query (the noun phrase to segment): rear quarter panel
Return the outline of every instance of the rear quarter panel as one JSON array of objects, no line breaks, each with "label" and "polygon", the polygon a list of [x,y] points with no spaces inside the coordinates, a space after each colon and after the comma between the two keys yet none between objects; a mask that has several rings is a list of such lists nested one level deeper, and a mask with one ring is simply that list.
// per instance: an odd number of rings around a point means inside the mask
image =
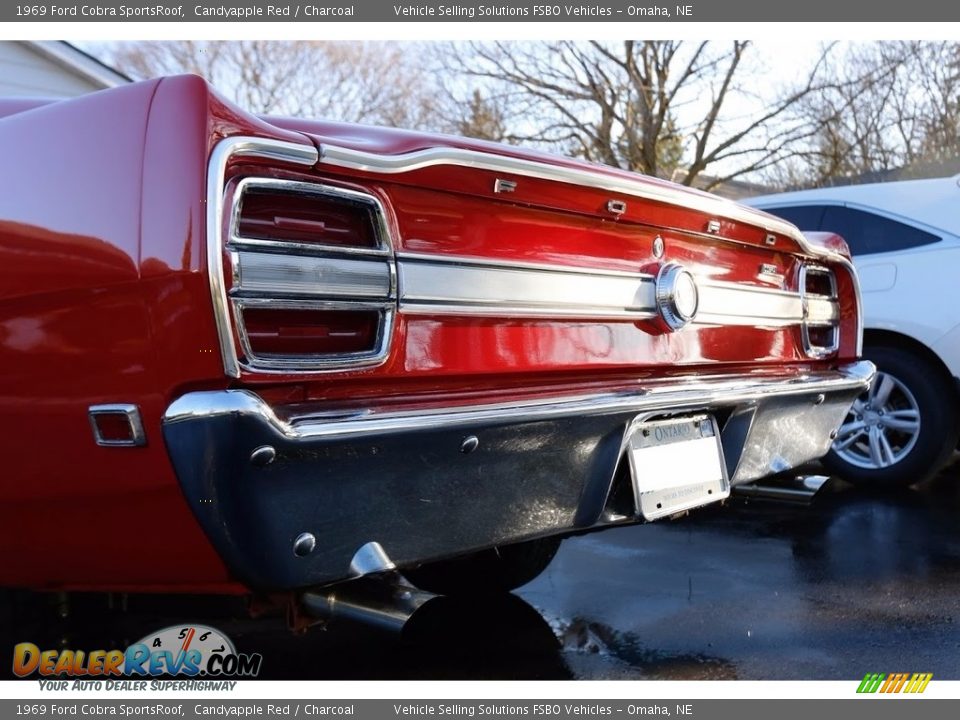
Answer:
[{"label": "rear quarter panel", "polygon": [[[228,581],[226,573],[187,509],[163,448],[159,420],[165,406],[169,356],[185,350],[176,343],[159,353],[155,343],[157,319],[169,311],[171,298],[183,297],[199,264],[197,253],[180,250],[199,240],[192,210],[203,193],[184,179],[191,169],[184,157],[203,163],[206,128],[196,126],[196,117],[206,117],[205,105],[168,98],[163,116],[150,117],[161,81],[151,81],[40,107],[0,120],[0,142],[5,158],[0,168],[0,442],[7,464],[0,478],[0,584],[10,586],[134,589],[220,587]],[[95,445],[87,415],[89,405],[119,402],[138,404],[144,419],[148,446],[140,448],[106,448]],[[146,191],[180,210],[159,221],[151,198],[141,225],[141,205]],[[169,124],[179,109],[180,136],[169,135]],[[205,332],[202,325],[188,328],[196,344]],[[142,258],[142,234],[152,251]],[[158,123],[166,127],[167,137],[158,137]],[[145,146],[151,168],[144,172]],[[155,250],[161,245],[177,257]],[[168,172],[179,166],[178,179]]]}]

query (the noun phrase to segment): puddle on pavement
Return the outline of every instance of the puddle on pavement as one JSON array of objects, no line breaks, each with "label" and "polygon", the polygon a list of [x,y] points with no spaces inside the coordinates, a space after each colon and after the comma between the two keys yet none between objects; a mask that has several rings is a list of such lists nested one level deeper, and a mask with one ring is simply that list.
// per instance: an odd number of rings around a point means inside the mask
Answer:
[{"label": "puddle on pavement", "polygon": [[582,666],[573,656],[582,655],[595,655],[622,666],[617,675],[627,674],[645,679],[683,680],[722,680],[737,679],[736,670],[732,663],[721,658],[698,654],[672,653],[657,649],[646,647],[640,638],[631,633],[621,633],[603,624],[580,618],[569,619],[552,617],[540,609],[541,615],[557,637],[561,650],[575,674],[580,676],[575,669]]}]

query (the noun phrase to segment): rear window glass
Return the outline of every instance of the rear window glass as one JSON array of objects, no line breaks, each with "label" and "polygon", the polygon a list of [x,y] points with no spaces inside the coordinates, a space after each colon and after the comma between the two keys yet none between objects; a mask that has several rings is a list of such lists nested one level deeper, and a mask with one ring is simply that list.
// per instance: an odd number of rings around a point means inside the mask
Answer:
[{"label": "rear window glass", "polygon": [[794,224],[801,230],[808,230],[815,231],[820,229],[820,224],[824,209],[823,206],[816,205],[793,206],[772,208],[764,208],[765,211],[778,216]]},{"label": "rear window glass", "polygon": [[941,238],[936,235],[894,220],[861,210],[841,206],[803,205],[785,207],[763,208],[768,212],[790,221],[802,230],[819,230],[837,233],[846,240],[854,256],[902,250],[938,242]]},{"label": "rear window glass", "polygon": [[864,211],[839,206],[825,207],[821,225],[821,230],[838,233],[847,241],[853,255],[863,255],[907,249],[937,242],[940,237],[905,224]]}]

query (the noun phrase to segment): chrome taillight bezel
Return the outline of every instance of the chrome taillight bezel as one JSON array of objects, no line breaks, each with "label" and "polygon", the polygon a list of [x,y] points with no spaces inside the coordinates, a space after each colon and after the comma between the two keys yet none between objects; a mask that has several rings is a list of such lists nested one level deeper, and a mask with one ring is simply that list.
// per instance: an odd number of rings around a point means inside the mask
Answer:
[{"label": "chrome taillight bezel", "polygon": [[[391,234],[385,209],[380,199],[373,194],[320,181],[315,182],[264,176],[226,178],[228,162],[237,156],[267,158],[285,164],[313,166],[318,158],[315,148],[285,142],[247,138],[230,138],[217,145],[211,158],[208,182],[208,268],[225,374],[239,378],[241,370],[256,373],[323,373],[376,366],[385,362],[388,357],[397,304],[397,275]],[[377,247],[353,247],[246,237],[238,231],[244,193],[262,188],[281,193],[287,192],[307,197],[315,196],[364,205],[370,212]],[[378,311],[380,322],[372,349],[362,352],[285,355],[254,353],[244,324],[243,308],[255,306],[292,309]],[[368,268],[382,265],[382,292],[365,292],[354,298],[345,291],[325,292],[321,282],[300,291],[295,287],[273,292],[268,288],[243,288],[243,257],[282,259],[294,267],[299,259],[312,270],[321,269],[325,262],[341,269],[362,262]],[[226,287],[228,275],[232,286]]]},{"label": "chrome taillight bezel", "polygon": [[[345,255],[392,256],[392,244],[383,204],[375,195],[348,188],[331,185],[323,181],[311,182],[261,176],[248,176],[236,181],[232,191],[229,230],[230,244],[241,244],[246,247],[294,253],[314,254],[326,252]],[[372,211],[373,228],[377,246],[373,248],[327,245],[320,243],[300,243],[243,236],[239,231],[243,200],[246,194],[255,189],[265,189],[277,193],[346,201],[365,206]]]},{"label": "chrome taillight bezel", "polygon": [[[385,309],[382,304],[312,301],[266,298],[233,298],[232,302],[240,345],[243,356],[242,366],[246,369],[253,370],[312,372],[353,367],[363,367],[381,364],[387,357],[389,350],[389,341],[392,331],[395,312],[391,309]],[[320,355],[300,354],[292,356],[264,355],[255,353],[252,348],[243,318],[243,310],[249,307],[264,307],[280,309],[319,310],[374,310],[382,313],[374,345],[372,352],[332,353]]]},{"label": "chrome taillight bezel", "polygon": [[[801,326],[802,339],[804,350],[809,357],[821,359],[837,354],[840,347],[840,322],[837,278],[833,270],[822,265],[804,264],[800,269],[798,284],[803,310],[803,320]],[[829,287],[829,294],[813,293],[807,290],[808,280],[813,274],[827,279]],[[815,340],[811,332],[812,329],[824,329],[828,331],[829,340],[826,344]]]}]

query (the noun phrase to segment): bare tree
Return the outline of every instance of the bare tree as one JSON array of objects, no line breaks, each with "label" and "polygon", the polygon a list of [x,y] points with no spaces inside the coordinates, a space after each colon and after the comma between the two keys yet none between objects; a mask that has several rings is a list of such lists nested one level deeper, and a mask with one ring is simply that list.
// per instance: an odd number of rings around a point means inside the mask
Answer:
[{"label": "bare tree", "polygon": [[[490,96],[511,109],[510,130],[504,137],[512,142],[544,144],[587,159],[659,176],[675,178],[688,185],[697,181],[708,186],[770,167],[796,151],[798,144],[810,136],[810,127],[792,112],[798,102],[827,84],[822,77],[823,57],[813,65],[801,83],[760,98],[753,86],[757,76],[745,68],[745,59],[752,47],[747,41],[726,44],[628,40],[624,42],[475,43],[448,46],[444,66],[464,77],[485,83]],[[707,169],[716,170],[715,176],[705,181],[702,177]]]},{"label": "bare tree", "polygon": [[503,141],[508,138],[508,131],[506,114],[503,107],[494,99],[486,97],[480,89],[475,87],[464,105],[456,100],[449,104],[447,108],[453,108],[452,124],[457,134],[474,138],[498,142]]},{"label": "bare tree", "polygon": [[822,47],[791,81],[768,77],[759,54],[750,42],[625,41],[619,42],[404,43],[275,41],[110,43],[95,50],[134,78],[185,72],[199,73],[241,106],[260,113],[296,115],[454,133],[485,139],[532,145],[709,189],[736,178],[760,179],[777,186],[807,185],[934,160],[955,159],[960,153],[960,45],[952,42],[885,42]]},{"label": "bare tree", "polygon": [[898,167],[908,161],[915,153],[921,138],[915,109],[904,86],[906,56],[898,46],[872,43],[853,47],[829,66],[829,72],[836,80],[832,86],[804,99],[797,111],[817,130],[809,148],[801,154],[807,161],[807,182],[822,182],[830,178],[851,176]]},{"label": "bare tree", "polygon": [[434,91],[430,70],[424,67],[417,44],[348,42],[264,41],[201,42],[187,41],[120,43],[107,44],[100,52],[116,67],[137,78],[189,72],[201,75],[242,107],[258,113],[283,114],[414,128],[435,128],[442,122],[431,99]]},{"label": "bare tree", "polygon": [[959,45],[951,42],[881,42],[852,45],[828,67],[835,80],[833,84],[804,99],[798,111],[816,131],[809,148],[801,154],[807,165],[792,179],[798,184],[815,184],[876,178],[877,174],[896,170],[910,175],[909,167],[960,157],[960,79],[958,75]]},{"label": "bare tree", "polygon": [[911,66],[916,69],[920,88],[925,99],[921,120],[924,137],[921,148],[922,157],[929,160],[954,160],[960,158],[960,44],[953,42],[914,42],[909,44]]}]

